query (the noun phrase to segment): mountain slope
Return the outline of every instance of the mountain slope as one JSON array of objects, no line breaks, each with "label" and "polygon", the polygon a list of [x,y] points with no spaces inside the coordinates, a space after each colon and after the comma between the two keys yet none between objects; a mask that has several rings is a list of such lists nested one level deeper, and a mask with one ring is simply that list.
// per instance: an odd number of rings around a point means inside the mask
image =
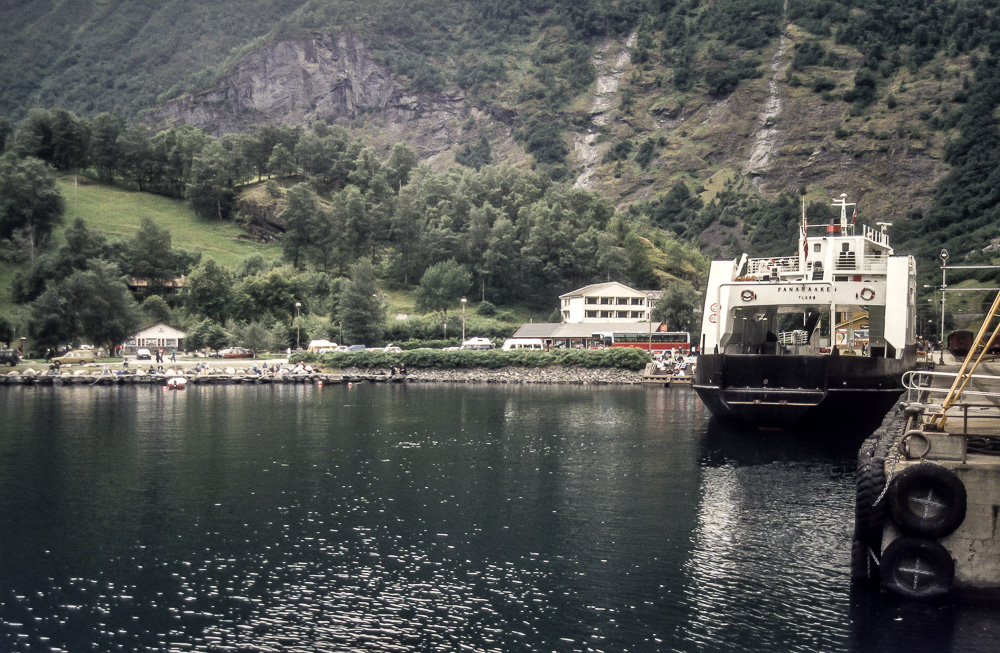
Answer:
[{"label": "mountain slope", "polygon": [[[386,155],[394,142],[405,139],[422,159],[439,168],[455,163],[503,162],[536,168],[556,179],[594,188],[634,214],[714,248],[747,244],[746,225],[740,215],[682,223],[663,201],[679,181],[706,203],[725,193],[777,195],[804,192],[815,198],[847,192],[871,220],[923,223],[926,217],[991,212],[997,201],[982,197],[974,208],[954,209],[954,191],[941,191],[951,169],[965,165],[948,144],[960,140],[962,121],[988,123],[995,104],[967,103],[981,63],[992,57],[1000,40],[996,8],[985,0],[797,0],[643,1],[493,0],[293,0],[196,3],[191,0],[74,2],[12,2],[0,35],[11,47],[0,50],[0,76],[17,81],[0,88],[0,114],[16,119],[32,104],[66,107],[89,116],[106,109],[173,122],[186,121],[220,134],[270,120],[306,124],[315,119],[343,123]],[[903,231],[918,246],[930,231],[918,225]]]}]

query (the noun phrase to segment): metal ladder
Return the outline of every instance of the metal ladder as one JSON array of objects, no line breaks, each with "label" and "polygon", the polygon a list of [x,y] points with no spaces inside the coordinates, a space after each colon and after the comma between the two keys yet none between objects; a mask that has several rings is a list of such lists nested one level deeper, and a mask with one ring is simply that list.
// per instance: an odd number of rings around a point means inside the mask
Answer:
[{"label": "metal ladder", "polygon": [[[984,321],[973,344],[968,353],[939,411],[928,420],[926,427],[930,430],[942,431],[947,420],[946,413],[950,407],[959,401],[963,391],[987,352],[1000,335],[1000,294],[999,292],[990,309],[988,316]],[[942,347],[944,342],[942,337]]]}]

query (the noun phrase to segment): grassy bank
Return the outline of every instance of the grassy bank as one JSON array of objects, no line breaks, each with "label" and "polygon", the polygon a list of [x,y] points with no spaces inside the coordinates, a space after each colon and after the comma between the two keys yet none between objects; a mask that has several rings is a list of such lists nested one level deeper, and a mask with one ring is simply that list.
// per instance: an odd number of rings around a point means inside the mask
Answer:
[{"label": "grassy bank", "polygon": [[170,231],[174,247],[202,254],[230,268],[235,268],[245,258],[253,254],[261,254],[268,258],[279,258],[282,252],[276,243],[263,244],[252,240],[234,223],[202,219],[196,216],[183,201],[152,194],[127,190],[94,182],[87,177],[65,174],[58,179],[59,188],[66,201],[66,219],[64,225],[53,236],[61,243],[63,228],[78,216],[84,219],[88,227],[102,231],[110,238],[118,237],[128,239],[134,238],[142,217],[149,217],[159,226]]}]

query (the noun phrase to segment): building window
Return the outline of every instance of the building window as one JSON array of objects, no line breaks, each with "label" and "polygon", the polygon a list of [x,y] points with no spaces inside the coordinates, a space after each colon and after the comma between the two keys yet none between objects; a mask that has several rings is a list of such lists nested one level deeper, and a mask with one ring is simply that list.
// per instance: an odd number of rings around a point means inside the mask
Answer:
[{"label": "building window", "polygon": [[610,311],[601,311],[600,317],[603,318],[608,318],[612,317],[612,312]]},{"label": "building window", "polygon": [[598,298],[594,297],[587,297],[585,301],[586,304],[590,305],[594,305],[598,303]]},{"label": "building window", "polygon": [[599,302],[603,305],[609,305],[613,303],[612,298],[606,297],[601,297]]},{"label": "building window", "polygon": [[628,305],[629,301],[629,298],[625,297],[620,297],[616,299],[617,306],[618,305]]},{"label": "building window", "polygon": [[643,305],[644,299],[645,298],[641,298],[635,297],[631,299],[631,305],[635,306],[639,306]]},{"label": "building window", "polygon": [[598,311],[590,310],[589,310],[585,312],[585,317],[590,318],[597,318],[598,316]]}]

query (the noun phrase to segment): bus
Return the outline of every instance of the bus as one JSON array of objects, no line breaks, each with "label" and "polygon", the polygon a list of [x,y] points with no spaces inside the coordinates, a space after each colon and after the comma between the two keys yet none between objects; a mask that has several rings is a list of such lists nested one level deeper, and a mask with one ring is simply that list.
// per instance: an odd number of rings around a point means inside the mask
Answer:
[{"label": "bus", "polygon": [[690,354],[691,349],[690,334],[686,332],[672,332],[654,331],[650,333],[640,333],[636,332],[628,333],[595,333],[592,337],[599,340],[605,347],[628,347],[641,349],[650,353],[679,352],[685,355]]}]

